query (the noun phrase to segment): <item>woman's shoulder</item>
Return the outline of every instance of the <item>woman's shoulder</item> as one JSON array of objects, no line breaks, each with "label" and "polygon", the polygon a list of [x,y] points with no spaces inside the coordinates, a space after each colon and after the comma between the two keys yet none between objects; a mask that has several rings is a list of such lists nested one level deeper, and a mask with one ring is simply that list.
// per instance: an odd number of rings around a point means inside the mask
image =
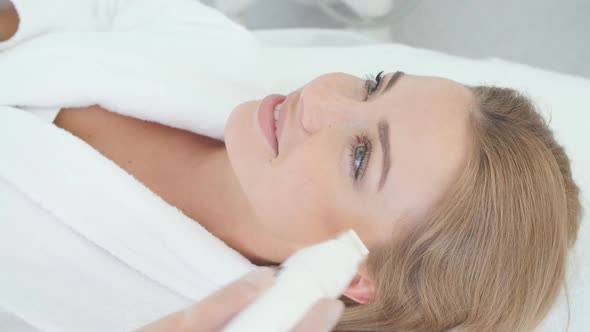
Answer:
[{"label": "woman's shoulder", "polygon": [[204,148],[222,143],[207,137],[188,131],[170,127],[159,123],[127,116],[108,110],[98,105],[88,106],[89,107],[71,108],[62,108],[53,122],[56,126],[70,132],[118,163],[117,157],[125,157],[131,154],[138,154],[147,150],[169,155],[166,151],[174,151],[175,155],[183,154],[183,149],[178,146],[197,148],[202,147]]},{"label": "woman's shoulder", "polygon": [[[158,123],[126,116],[112,112],[99,106],[91,106],[79,108],[67,108],[61,109],[54,122],[56,126],[70,132],[87,143],[103,155],[114,162],[170,204],[179,207],[188,206],[184,192],[182,188],[186,187],[186,176],[194,173],[195,165],[207,162],[207,153],[222,146],[223,142],[187,131],[166,126]],[[191,218],[195,217],[188,211],[183,211]]]}]

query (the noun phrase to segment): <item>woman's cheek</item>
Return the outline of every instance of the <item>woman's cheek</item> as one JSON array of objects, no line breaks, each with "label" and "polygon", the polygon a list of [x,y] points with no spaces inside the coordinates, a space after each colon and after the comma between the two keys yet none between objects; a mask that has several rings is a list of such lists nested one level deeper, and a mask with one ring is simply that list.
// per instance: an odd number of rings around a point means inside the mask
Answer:
[{"label": "woman's cheek", "polygon": [[283,182],[276,192],[271,205],[272,213],[267,214],[274,216],[270,222],[276,233],[288,240],[309,245],[332,238],[343,230],[346,223],[346,209],[338,209],[336,205],[343,205],[335,200],[336,194],[331,190],[335,186],[328,181],[329,176],[313,176],[298,174],[296,180],[291,180],[287,183]]},{"label": "woman's cheek", "polygon": [[308,240],[310,243],[323,240],[328,238],[335,233],[336,228],[335,221],[338,218],[334,210],[334,194],[329,190],[334,187],[326,182],[327,176],[308,176],[300,176],[300,181],[295,182],[287,196],[292,198],[294,204],[291,205],[290,217],[296,216],[297,220],[292,220],[292,223],[296,225],[294,232],[300,234],[300,238]]},{"label": "woman's cheek", "polygon": [[309,137],[304,141],[292,147],[280,164],[274,164],[278,168],[273,169],[272,185],[276,188],[273,193],[271,202],[275,202],[273,206],[275,216],[281,216],[281,224],[284,232],[290,232],[289,236],[296,239],[310,243],[326,239],[332,236],[338,225],[333,224],[340,219],[335,215],[339,212],[334,210],[339,188],[338,178],[339,174],[334,169],[334,157],[329,154],[333,151],[325,137]]}]

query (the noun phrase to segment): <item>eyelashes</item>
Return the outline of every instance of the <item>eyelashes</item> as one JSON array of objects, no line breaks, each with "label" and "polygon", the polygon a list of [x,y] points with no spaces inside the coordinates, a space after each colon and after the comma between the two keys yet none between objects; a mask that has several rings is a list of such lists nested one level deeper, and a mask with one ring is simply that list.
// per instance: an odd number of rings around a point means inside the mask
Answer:
[{"label": "eyelashes", "polygon": [[350,173],[352,177],[356,180],[361,177],[362,177],[366,169],[372,149],[371,141],[365,133],[362,133],[355,136],[348,146],[349,151],[350,165]]},{"label": "eyelashes", "polygon": [[[372,150],[372,142],[365,133],[361,133],[354,136],[348,146],[350,163],[350,173],[355,181],[362,177],[366,170]],[[366,93],[365,101],[377,91],[382,81],[384,71],[380,71],[376,76],[368,75],[363,85],[363,88]]]},{"label": "eyelashes", "polygon": [[379,87],[382,80],[382,75],[385,71],[381,71],[374,77],[371,75],[366,75],[366,79],[364,83],[363,87],[366,92],[366,97],[364,100],[366,101],[372,94],[376,92]]}]

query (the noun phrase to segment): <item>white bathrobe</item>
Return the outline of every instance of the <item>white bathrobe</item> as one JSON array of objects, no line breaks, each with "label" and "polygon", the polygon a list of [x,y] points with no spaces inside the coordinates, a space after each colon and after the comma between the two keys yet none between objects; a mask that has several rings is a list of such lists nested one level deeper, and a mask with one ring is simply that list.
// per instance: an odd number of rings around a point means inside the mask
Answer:
[{"label": "white bathrobe", "polygon": [[247,31],[219,13],[192,0],[101,0],[72,0],[48,1],[19,0],[14,2],[21,19],[19,29],[13,38],[0,44],[0,250],[0,308],[42,331],[123,331],[133,329],[197,301],[254,268],[249,261],[156,195],[127,173],[83,141],[50,123],[58,108],[99,104],[109,110],[222,139],[224,124],[233,107],[242,101],[261,97],[266,91],[251,79],[259,76],[258,44]]}]

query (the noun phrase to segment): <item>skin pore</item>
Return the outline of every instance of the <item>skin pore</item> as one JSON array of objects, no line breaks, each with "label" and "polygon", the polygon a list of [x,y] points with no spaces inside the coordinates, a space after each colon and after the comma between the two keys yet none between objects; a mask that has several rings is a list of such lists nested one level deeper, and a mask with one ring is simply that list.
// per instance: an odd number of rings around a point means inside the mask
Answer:
[{"label": "skin pore", "polygon": [[[260,129],[257,120],[258,100],[242,103],[234,109],[225,127],[225,143],[186,131],[113,113],[97,106],[63,109],[55,120],[56,125],[74,134],[120,166],[157,194],[256,264],[280,263],[297,249],[332,237],[349,228],[354,229],[369,248],[385,241],[392,241],[432,208],[458,176],[465,162],[469,142],[468,111],[472,96],[461,84],[442,78],[390,73],[382,77],[379,83],[343,73],[321,75],[288,95],[280,111],[286,118],[279,142],[279,152],[277,157]],[[367,302],[371,296],[370,282],[361,266],[355,285],[344,294],[360,302]]]}]

